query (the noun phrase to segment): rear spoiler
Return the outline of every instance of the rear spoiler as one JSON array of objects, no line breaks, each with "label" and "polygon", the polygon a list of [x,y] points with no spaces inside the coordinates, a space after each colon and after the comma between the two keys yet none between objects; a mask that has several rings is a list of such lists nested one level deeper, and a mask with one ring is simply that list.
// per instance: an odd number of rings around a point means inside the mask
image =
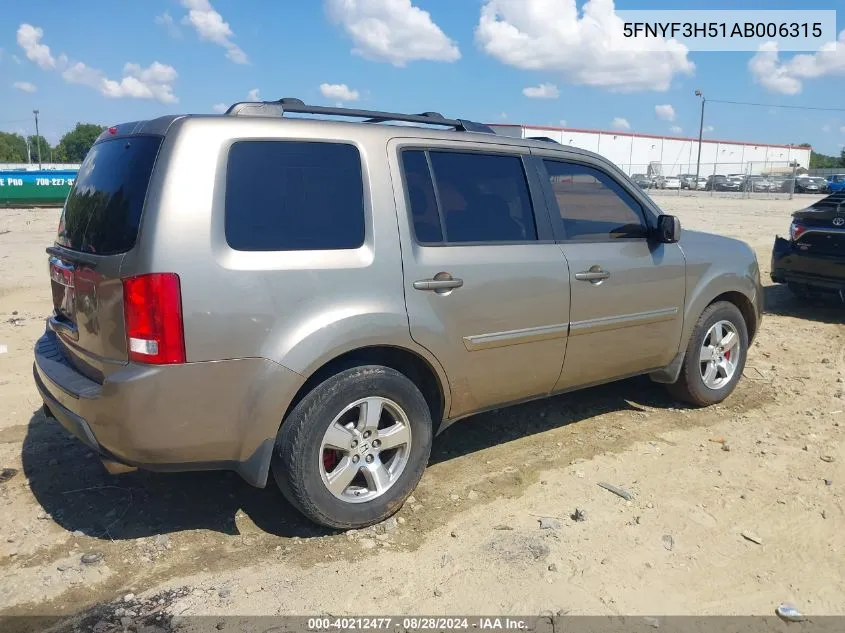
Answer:
[{"label": "rear spoiler", "polygon": [[122,137],[141,135],[164,136],[172,123],[185,115],[170,115],[147,120],[127,122],[110,126],[105,128],[98,137],[95,142]]}]

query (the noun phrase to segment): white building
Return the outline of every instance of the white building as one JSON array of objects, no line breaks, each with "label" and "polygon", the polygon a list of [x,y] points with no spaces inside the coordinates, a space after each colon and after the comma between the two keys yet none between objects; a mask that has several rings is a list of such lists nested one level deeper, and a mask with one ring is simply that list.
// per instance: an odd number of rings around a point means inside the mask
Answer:
[{"label": "white building", "polygon": [[[659,164],[663,175],[695,174],[699,144],[697,138],[640,134],[628,132],[592,130],[521,125],[491,124],[492,128],[502,135],[524,138],[537,137],[548,137],[562,144],[584,149],[600,154],[617,164],[626,174],[649,173],[649,165],[655,166]],[[792,173],[791,161],[796,161],[799,167],[809,168],[811,149],[797,146],[705,139],[701,142],[700,175],[704,177],[714,174],[726,175],[736,173],[749,174]]]}]

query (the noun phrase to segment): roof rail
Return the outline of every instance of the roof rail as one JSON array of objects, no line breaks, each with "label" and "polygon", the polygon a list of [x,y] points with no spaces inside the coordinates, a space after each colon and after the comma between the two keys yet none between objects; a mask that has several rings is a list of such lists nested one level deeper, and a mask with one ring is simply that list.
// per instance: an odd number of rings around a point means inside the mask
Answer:
[{"label": "roof rail", "polygon": [[532,137],[527,137],[526,141],[527,140],[533,140],[537,141],[550,142],[558,144],[560,144],[559,142],[552,138],[545,136],[536,136]]},{"label": "roof rail", "polygon": [[494,134],[494,130],[487,125],[464,119],[448,119],[438,112],[425,112],[418,114],[407,114],[348,108],[307,105],[302,100],[294,98],[283,98],[276,101],[248,102],[238,102],[229,107],[225,115],[232,116],[284,117],[284,112],[356,118],[363,119],[365,123],[406,122],[450,127],[458,131],[476,132]]}]

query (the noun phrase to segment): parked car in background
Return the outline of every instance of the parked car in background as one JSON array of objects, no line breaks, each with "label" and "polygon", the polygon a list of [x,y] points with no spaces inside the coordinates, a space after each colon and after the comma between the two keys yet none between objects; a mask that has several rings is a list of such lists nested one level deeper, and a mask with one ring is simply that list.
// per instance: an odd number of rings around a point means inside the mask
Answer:
[{"label": "parked car in background", "polygon": [[799,177],[795,179],[795,193],[809,193],[818,194],[827,192],[828,188],[828,181],[821,177],[803,177]]},{"label": "parked car in background", "polygon": [[632,174],[631,179],[635,184],[644,189],[647,189],[651,187],[651,180],[644,174]]},{"label": "parked car in background", "polygon": [[793,185],[793,179],[780,176],[775,176],[769,175],[767,178],[769,182],[770,192],[782,193],[786,193],[790,192]]},{"label": "parked car in background", "polygon": [[667,189],[681,189],[681,181],[679,177],[673,176],[669,176],[664,179],[663,183],[662,188]]},{"label": "parked car in background", "polygon": [[699,177],[696,182],[695,185],[695,189],[700,190],[704,190],[706,189],[707,181],[708,183],[707,178],[703,177]]},{"label": "parked car in background", "polygon": [[749,192],[768,192],[776,189],[776,184],[766,177],[759,175],[749,175],[743,184],[743,190]]},{"label": "parked car in background", "polygon": [[680,174],[679,176],[681,184],[681,188],[686,189],[695,189],[696,174]]},{"label": "parked car in background", "polygon": [[845,191],[839,191],[813,203],[808,207],[793,213],[788,238],[776,237],[772,252],[770,276],[773,282],[786,284],[795,295],[805,297],[812,293],[823,292],[834,293],[845,303]]},{"label": "parked car in background", "polygon": [[[451,424],[474,413],[641,374],[668,385],[674,398],[702,407],[722,402],[734,391],[762,320],[763,292],[755,251],[745,242],[718,235],[685,230],[606,157],[553,142],[500,136],[483,124],[433,113],[405,114],[307,105],[298,99],[233,104],[224,115],[175,115],[107,127],[89,151],[63,209],[55,242],[48,249],[52,312],[34,349],[33,379],[48,414],[99,455],[113,471],[228,469],[259,488],[274,480],[290,503],[313,521],[339,530],[374,525],[398,511],[417,486],[429,461],[433,438]],[[405,127],[368,121],[412,123]]]},{"label": "parked car in background", "polygon": [[659,175],[650,177],[651,187],[654,188],[658,188],[662,189],[664,187],[665,177]]},{"label": "parked car in background", "polygon": [[730,179],[723,175],[716,175],[712,176],[708,176],[706,185],[704,189],[716,191],[740,191],[741,185],[739,181],[735,179]]},{"label": "parked car in background", "polygon": [[832,193],[841,191],[845,190],[845,174],[836,174],[828,177],[827,182],[828,191]]},{"label": "parked car in background", "polygon": [[744,190],[745,185],[745,181],[747,177],[745,174],[730,174],[726,177],[730,183],[735,183],[737,186],[736,190],[740,191]]}]

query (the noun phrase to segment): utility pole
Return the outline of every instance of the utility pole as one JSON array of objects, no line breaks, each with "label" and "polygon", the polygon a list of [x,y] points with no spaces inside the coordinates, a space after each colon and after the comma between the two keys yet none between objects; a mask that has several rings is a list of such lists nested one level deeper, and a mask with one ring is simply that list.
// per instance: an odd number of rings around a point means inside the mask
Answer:
[{"label": "utility pole", "polygon": [[703,132],[704,110],[706,99],[701,91],[697,89],[695,91],[695,95],[701,98],[701,112],[698,145],[698,153],[696,173],[696,188],[698,185],[698,180],[700,173],[701,152]]},{"label": "utility pole", "polygon": [[35,109],[33,112],[35,117],[36,137],[37,147],[37,151],[39,166],[39,170],[43,169],[42,168],[42,160],[40,142],[39,124],[38,121],[39,110]]}]

